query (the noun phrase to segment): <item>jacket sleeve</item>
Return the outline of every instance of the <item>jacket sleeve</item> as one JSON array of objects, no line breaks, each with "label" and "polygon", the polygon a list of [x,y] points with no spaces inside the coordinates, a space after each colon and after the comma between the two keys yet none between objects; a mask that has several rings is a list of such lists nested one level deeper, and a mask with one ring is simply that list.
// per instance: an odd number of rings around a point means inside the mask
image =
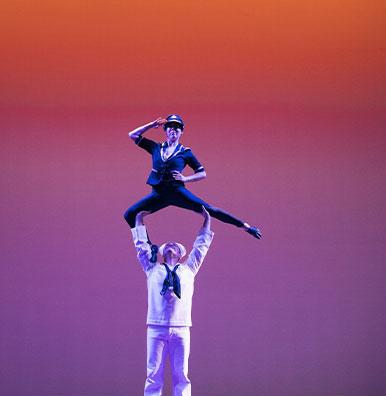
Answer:
[{"label": "jacket sleeve", "polygon": [[196,275],[206,255],[213,238],[214,234],[212,231],[205,228],[201,228],[193,246],[193,248],[188,257],[187,264],[194,274]]},{"label": "jacket sleeve", "polygon": [[202,172],[204,171],[204,167],[203,167],[195,156],[192,152],[190,148],[186,149],[186,163],[192,168],[195,173]]},{"label": "jacket sleeve", "polygon": [[135,141],[135,142],[138,146],[142,148],[151,154],[153,154],[153,152],[158,145],[157,143],[153,141],[142,136],[139,136]]},{"label": "jacket sleeve", "polygon": [[148,239],[145,225],[141,225],[131,229],[133,237],[134,244],[137,251],[137,257],[143,268],[144,272],[148,275],[150,270],[154,267],[155,263],[150,263],[151,253],[151,247],[149,243],[148,244]]}]

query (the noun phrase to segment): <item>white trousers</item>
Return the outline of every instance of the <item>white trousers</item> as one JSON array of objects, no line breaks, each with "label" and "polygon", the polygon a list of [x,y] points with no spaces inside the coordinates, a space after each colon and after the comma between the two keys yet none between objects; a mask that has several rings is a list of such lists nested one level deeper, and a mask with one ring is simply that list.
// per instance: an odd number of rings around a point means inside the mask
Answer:
[{"label": "white trousers", "polygon": [[190,350],[190,327],[173,327],[149,325],[147,331],[147,376],[144,393],[145,396],[161,396],[164,380],[164,372],[167,353],[169,355],[171,366],[173,393],[174,396],[191,396],[191,385],[188,376],[188,361]]}]

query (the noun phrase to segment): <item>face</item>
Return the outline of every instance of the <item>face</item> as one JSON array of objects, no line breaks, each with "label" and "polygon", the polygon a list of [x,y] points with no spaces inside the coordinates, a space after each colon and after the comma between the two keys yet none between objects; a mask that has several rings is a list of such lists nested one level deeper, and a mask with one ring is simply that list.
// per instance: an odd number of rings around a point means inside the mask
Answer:
[{"label": "face", "polygon": [[181,253],[180,249],[176,243],[172,242],[168,242],[165,246],[163,252],[163,256],[165,257],[169,254],[173,255],[171,256],[174,257],[175,257],[179,259],[181,257]]},{"label": "face", "polygon": [[165,130],[167,137],[167,139],[174,142],[174,141],[178,141],[183,132],[180,124],[175,122],[171,122],[166,124],[166,130]]}]

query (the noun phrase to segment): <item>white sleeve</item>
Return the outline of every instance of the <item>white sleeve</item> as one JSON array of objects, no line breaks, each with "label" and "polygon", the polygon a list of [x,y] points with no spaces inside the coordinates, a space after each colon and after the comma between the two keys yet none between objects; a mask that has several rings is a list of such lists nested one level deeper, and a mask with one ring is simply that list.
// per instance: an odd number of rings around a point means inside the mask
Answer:
[{"label": "white sleeve", "polygon": [[134,244],[137,251],[137,256],[143,268],[144,272],[148,275],[149,270],[156,264],[149,262],[152,255],[151,251],[151,247],[148,242],[148,239],[145,225],[141,225],[131,229],[133,237]]},{"label": "white sleeve", "polygon": [[201,228],[193,246],[193,248],[188,257],[187,264],[193,272],[196,275],[206,255],[213,238],[214,234],[212,231],[206,228]]}]

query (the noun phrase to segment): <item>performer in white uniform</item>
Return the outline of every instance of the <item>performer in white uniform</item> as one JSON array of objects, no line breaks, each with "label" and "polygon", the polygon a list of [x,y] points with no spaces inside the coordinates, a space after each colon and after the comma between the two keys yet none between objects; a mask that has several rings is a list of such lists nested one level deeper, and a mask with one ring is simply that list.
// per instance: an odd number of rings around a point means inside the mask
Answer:
[{"label": "performer in white uniform", "polygon": [[152,256],[151,246],[148,241],[146,229],[143,223],[143,217],[151,212],[142,211],[137,214],[135,226],[132,230],[134,243],[138,253],[138,258],[147,277],[148,296],[147,331],[147,378],[145,384],[144,396],[160,396],[162,393],[165,363],[167,354],[169,354],[171,364],[173,391],[174,396],[191,396],[191,385],[188,376],[188,362],[190,347],[191,308],[195,277],[202,263],[210,245],[214,234],[210,229],[210,215],[202,206],[203,226],[199,232],[186,262],[180,263],[181,258],[186,254],[186,250],[181,244],[174,242],[168,242],[160,247],[160,253],[163,257],[164,263],[152,263],[150,260]]}]

